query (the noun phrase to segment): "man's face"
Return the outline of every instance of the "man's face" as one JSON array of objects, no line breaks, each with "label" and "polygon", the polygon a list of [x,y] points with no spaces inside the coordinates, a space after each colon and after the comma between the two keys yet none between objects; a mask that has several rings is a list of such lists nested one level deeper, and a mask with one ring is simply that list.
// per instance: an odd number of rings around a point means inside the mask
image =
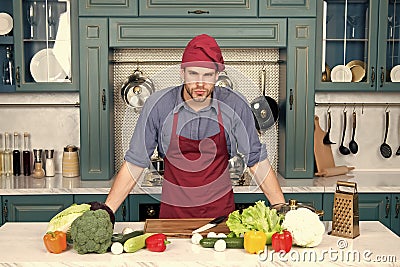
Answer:
[{"label": "man's face", "polygon": [[185,88],[184,93],[184,99],[188,100],[192,99],[197,102],[204,102],[211,94],[214,88],[214,85],[218,78],[218,74],[216,70],[202,67],[187,67],[181,70],[181,76],[185,83],[184,88]]}]

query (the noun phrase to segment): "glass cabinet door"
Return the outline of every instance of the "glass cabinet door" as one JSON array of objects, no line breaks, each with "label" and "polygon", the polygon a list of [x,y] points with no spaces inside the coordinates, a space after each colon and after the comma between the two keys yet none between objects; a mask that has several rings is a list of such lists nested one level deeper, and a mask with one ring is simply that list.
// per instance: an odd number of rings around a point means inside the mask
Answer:
[{"label": "glass cabinet door", "polygon": [[323,2],[322,13],[322,35],[321,62],[319,66],[320,73],[319,78],[321,84],[329,84],[327,88],[333,88],[336,90],[349,90],[354,89],[369,90],[373,90],[376,78],[376,52],[372,48],[377,46],[370,41],[375,39],[376,30],[373,29],[377,27],[373,22],[371,18],[375,5],[378,6],[377,1],[361,0],[328,0]]},{"label": "glass cabinet door", "polygon": [[16,79],[17,89],[22,91],[26,90],[43,91],[76,90],[77,78],[73,75],[77,72],[74,69],[72,49],[73,45],[71,17],[73,15],[72,8],[75,0],[43,0],[39,1],[29,0],[24,0],[20,1],[16,1],[18,6],[16,9],[20,18],[17,20],[19,32],[15,35],[15,47],[18,52],[15,57],[16,63]]},{"label": "glass cabinet door", "polygon": [[378,64],[380,75],[378,81],[378,90],[393,91],[400,91],[399,87],[400,77],[400,1],[396,0],[381,0],[379,11],[380,22],[378,42],[379,42],[379,55]]}]

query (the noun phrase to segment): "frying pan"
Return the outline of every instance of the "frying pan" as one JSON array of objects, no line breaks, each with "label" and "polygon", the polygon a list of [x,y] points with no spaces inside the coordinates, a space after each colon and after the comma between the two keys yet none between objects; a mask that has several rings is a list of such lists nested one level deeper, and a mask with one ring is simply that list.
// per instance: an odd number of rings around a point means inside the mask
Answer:
[{"label": "frying pan", "polygon": [[262,75],[261,80],[263,92],[263,96],[258,97],[252,101],[250,105],[254,116],[256,129],[260,132],[264,132],[269,128],[274,125],[278,118],[279,111],[279,107],[277,103],[274,99],[270,97],[265,95],[266,87],[265,83],[266,75],[266,69],[262,70]]},{"label": "frying pan", "polygon": [[233,83],[231,79],[228,76],[226,72],[227,71],[221,71],[219,74],[218,79],[215,84],[215,86],[223,87],[227,87],[228,88],[233,89]]},{"label": "frying pan", "polygon": [[124,83],[121,89],[121,94],[122,98],[126,104],[136,109],[140,109],[143,107],[144,103],[150,94],[152,94],[155,90],[153,82],[148,78],[144,76],[142,72],[137,68],[128,78]]}]

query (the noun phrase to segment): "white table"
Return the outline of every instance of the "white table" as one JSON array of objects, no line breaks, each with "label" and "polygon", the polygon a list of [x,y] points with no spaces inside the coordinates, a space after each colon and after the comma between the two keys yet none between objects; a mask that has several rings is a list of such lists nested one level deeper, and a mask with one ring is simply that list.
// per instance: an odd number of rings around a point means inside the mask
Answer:
[{"label": "white table", "polygon": [[[379,222],[372,221],[370,222],[360,222],[360,236],[354,239],[345,239],[325,234],[322,243],[314,248],[301,248],[295,247],[283,258],[286,262],[282,261],[277,254],[272,254],[270,245],[264,255],[248,254],[242,249],[228,249],[223,252],[217,252],[212,249],[207,249],[191,244],[190,239],[169,239],[172,243],[168,245],[166,251],[162,253],[150,252],[144,249],[134,253],[124,253],[120,255],[114,255],[110,253],[100,254],[91,254],[79,255],[72,247],[60,254],[52,254],[46,251],[42,239],[48,223],[7,223],[0,228],[0,266],[108,266],[207,266],[310,266],[400,266],[400,238]],[[114,231],[119,233],[126,226],[136,229],[143,229],[143,223],[137,222],[129,222],[127,223],[116,223]],[[379,257],[388,261],[397,261],[378,264],[374,261]],[[324,221],[327,231],[331,229],[330,223]],[[340,249],[337,245],[347,244],[346,248]],[[295,258],[306,256],[298,262]],[[371,262],[365,261],[364,257],[371,260]],[[273,255],[273,262],[270,261]],[[265,259],[265,255],[269,256]]]}]

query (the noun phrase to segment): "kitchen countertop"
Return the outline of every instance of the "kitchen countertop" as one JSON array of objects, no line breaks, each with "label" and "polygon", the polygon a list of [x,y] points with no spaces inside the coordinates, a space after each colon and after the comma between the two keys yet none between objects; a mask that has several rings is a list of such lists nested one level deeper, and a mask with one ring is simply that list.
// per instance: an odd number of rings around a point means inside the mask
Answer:
[{"label": "kitchen countertop", "polygon": [[[349,173],[350,174],[331,177],[317,177],[313,179],[286,179],[278,175],[278,179],[284,193],[322,193],[326,192],[331,193],[335,192],[336,182],[340,180],[357,182],[358,193],[396,193],[400,192],[400,172],[376,171],[372,172],[362,171],[353,171]],[[110,188],[113,182],[113,179],[106,181],[82,181],[79,177],[71,178],[62,177],[60,173],[53,177],[46,177],[39,179],[34,178],[30,176],[0,176],[0,195],[61,194],[108,194]],[[141,186],[140,181],[137,186],[132,190],[131,194],[161,194],[161,187],[151,187]],[[261,193],[261,190],[254,184],[249,186],[234,186],[234,193]]]},{"label": "kitchen countertop", "polygon": [[[171,243],[163,253],[148,252],[145,248],[134,253],[124,253],[120,255],[114,255],[109,252],[104,254],[90,254],[80,255],[70,247],[61,254],[52,254],[47,252],[43,244],[42,238],[46,231],[47,223],[7,223],[0,228],[0,266],[116,266],[245,266],[303,266],[307,263],[307,266],[377,266],[379,261],[386,261],[378,266],[400,266],[400,238],[379,222],[373,221],[364,222],[360,223],[360,236],[354,239],[346,239],[326,234],[331,228],[331,222],[324,222],[326,230],[321,244],[314,248],[303,248],[295,247],[286,255],[279,258],[279,254],[274,254],[270,246],[260,255],[246,253],[243,249],[228,249],[223,252],[216,252],[211,248],[205,249],[198,245],[191,244],[190,239],[169,239]],[[116,223],[114,231],[119,233],[123,228],[128,226],[136,230],[143,229],[143,223],[137,222]]]}]

